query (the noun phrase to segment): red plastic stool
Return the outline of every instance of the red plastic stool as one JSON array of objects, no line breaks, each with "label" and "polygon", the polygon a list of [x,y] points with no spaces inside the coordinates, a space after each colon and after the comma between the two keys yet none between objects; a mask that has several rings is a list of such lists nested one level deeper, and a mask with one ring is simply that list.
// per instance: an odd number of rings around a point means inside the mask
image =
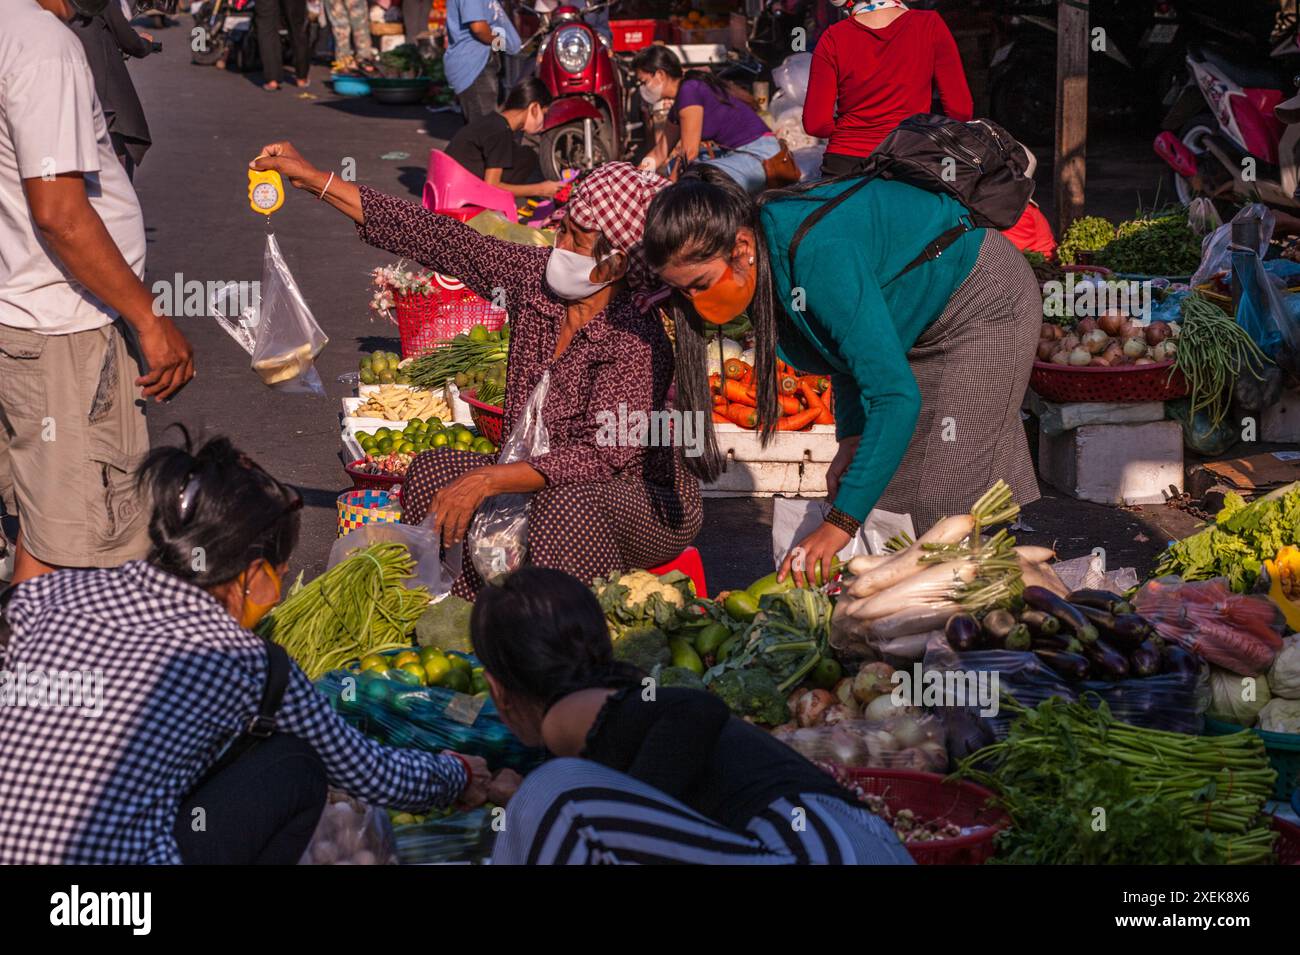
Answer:
[{"label": "red plastic stool", "polygon": [[689,546],[673,561],[648,570],[657,575],[667,574],[672,571],[680,571],[689,577],[694,585],[697,597],[707,597],[706,579],[702,561],[699,551],[693,546]]}]

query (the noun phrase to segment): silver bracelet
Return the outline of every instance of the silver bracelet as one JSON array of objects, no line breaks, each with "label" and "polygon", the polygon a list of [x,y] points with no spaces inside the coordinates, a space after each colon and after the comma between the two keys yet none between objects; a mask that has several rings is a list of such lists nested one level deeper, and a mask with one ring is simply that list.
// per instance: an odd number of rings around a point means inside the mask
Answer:
[{"label": "silver bracelet", "polygon": [[328,189],[335,175],[332,170],[318,197],[319,199],[323,200]]}]

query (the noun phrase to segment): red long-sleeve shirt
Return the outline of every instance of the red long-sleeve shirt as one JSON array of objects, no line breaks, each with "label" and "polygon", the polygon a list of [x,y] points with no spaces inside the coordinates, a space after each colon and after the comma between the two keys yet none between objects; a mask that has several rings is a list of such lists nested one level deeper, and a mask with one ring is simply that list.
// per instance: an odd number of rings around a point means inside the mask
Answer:
[{"label": "red long-sleeve shirt", "polygon": [[824,32],[814,49],[803,116],[804,128],[810,135],[829,139],[827,152],[853,156],[867,156],[902,120],[919,113],[931,113],[933,92],[937,89],[944,115],[963,122],[973,118],[973,103],[954,38],[939,14],[932,11],[908,10],[883,29],[867,28],[852,18],[838,22]]}]

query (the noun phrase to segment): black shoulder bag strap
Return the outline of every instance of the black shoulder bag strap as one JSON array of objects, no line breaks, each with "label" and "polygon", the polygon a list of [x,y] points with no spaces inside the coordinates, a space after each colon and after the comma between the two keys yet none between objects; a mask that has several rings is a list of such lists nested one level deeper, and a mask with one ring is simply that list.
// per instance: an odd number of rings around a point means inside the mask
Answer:
[{"label": "black shoulder bag strap", "polygon": [[257,714],[249,722],[243,733],[230,744],[222,755],[204,774],[194,788],[199,789],[218,773],[236,761],[260,742],[273,735],[277,727],[276,715],[288,685],[291,669],[290,661],[284,647],[266,639],[268,672]]},{"label": "black shoulder bag strap", "polygon": [[[794,267],[797,248],[810,230],[835,208],[866,185],[873,177],[867,176],[834,197],[826,201],[802,221],[792,237],[789,250],[789,272],[792,283],[794,280]],[[958,225],[947,230],[926,245],[919,254],[888,282],[882,283],[882,287],[890,284],[924,263],[936,259],[963,235],[976,228],[967,215],[963,215]]]},{"label": "black shoulder bag strap", "polygon": [[11,637],[12,629],[8,621],[5,611],[10,600],[16,589],[16,585],[7,585],[0,593],[0,659],[2,659]]}]

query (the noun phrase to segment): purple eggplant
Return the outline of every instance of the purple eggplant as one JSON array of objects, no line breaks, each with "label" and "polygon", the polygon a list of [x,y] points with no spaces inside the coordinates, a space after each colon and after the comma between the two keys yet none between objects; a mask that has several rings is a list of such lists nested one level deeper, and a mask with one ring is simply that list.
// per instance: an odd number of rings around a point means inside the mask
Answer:
[{"label": "purple eggplant", "polygon": [[1057,618],[1047,613],[1037,610],[1023,610],[1020,615],[1021,622],[1029,628],[1031,635],[1035,637],[1056,635],[1059,631],[1062,624]]},{"label": "purple eggplant", "polygon": [[1129,661],[1125,656],[1103,640],[1099,639],[1085,646],[1085,655],[1092,663],[1093,672],[1098,678],[1108,680],[1118,680],[1123,679],[1129,675],[1130,669]]},{"label": "purple eggplant", "polygon": [[951,647],[958,652],[964,652],[976,649],[980,642],[980,627],[978,621],[970,614],[961,613],[955,615],[949,619],[945,627],[945,635]]},{"label": "purple eggplant", "polygon": [[992,649],[1003,649],[1008,636],[1017,625],[1015,617],[1008,611],[1000,609],[995,609],[986,614],[981,622],[984,635],[983,646]]},{"label": "purple eggplant", "polygon": [[1134,674],[1140,677],[1153,676],[1160,671],[1162,661],[1160,652],[1151,640],[1144,642],[1130,654],[1130,662]]},{"label": "purple eggplant", "polygon": [[1027,651],[1031,649],[1031,637],[1029,629],[1022,622],[1011,629],[1004,642],[1005,649],[1012,651]]},{"label": "purple eggplant", "polygon": [[1115,614],[1131,613],[1133,609],[1132,604],[1119,595],[1104,590],[1084,588],[1073,592],[1066,598],[1071,604],[1081,607],[1091,607]]},{"label": "purple eggplant", "polygon": [[1027,586],[1023,593],[1023,600],[1032,608],[1056,616],[1065,626],[1072,630],[1079,640],[1085,644],[1093,643],[1098,637],[1098,630],[1083,614],[1079,609],[1045,588],[1037,586]]},{"label": "purple eggplant", "polygon": [[1087,678],[1091,666],[1089,660],[1082,655],[1063,651],[1047,650],[1037,650],[1036,653],[1040,660],[1060,676],[1071,681],[1078,682]]},{"label": "purple eggplant", "polygon": [[1185,676],[1192,676],[1198,673],[1200,665],[1198,659],[1187,650],[1175,643],[1170,642],[1165,645],[1163,656],[1163,672]]},{"label": "purple eggplant", "polygon": [[1043,634],[1032,637],[1032,649],[1037,650],[1049,650],[1067,652],[1077,654],[1082,654],[1083,646],[1077,639],[1065,633],[1058,632],[1053,634]]}]

